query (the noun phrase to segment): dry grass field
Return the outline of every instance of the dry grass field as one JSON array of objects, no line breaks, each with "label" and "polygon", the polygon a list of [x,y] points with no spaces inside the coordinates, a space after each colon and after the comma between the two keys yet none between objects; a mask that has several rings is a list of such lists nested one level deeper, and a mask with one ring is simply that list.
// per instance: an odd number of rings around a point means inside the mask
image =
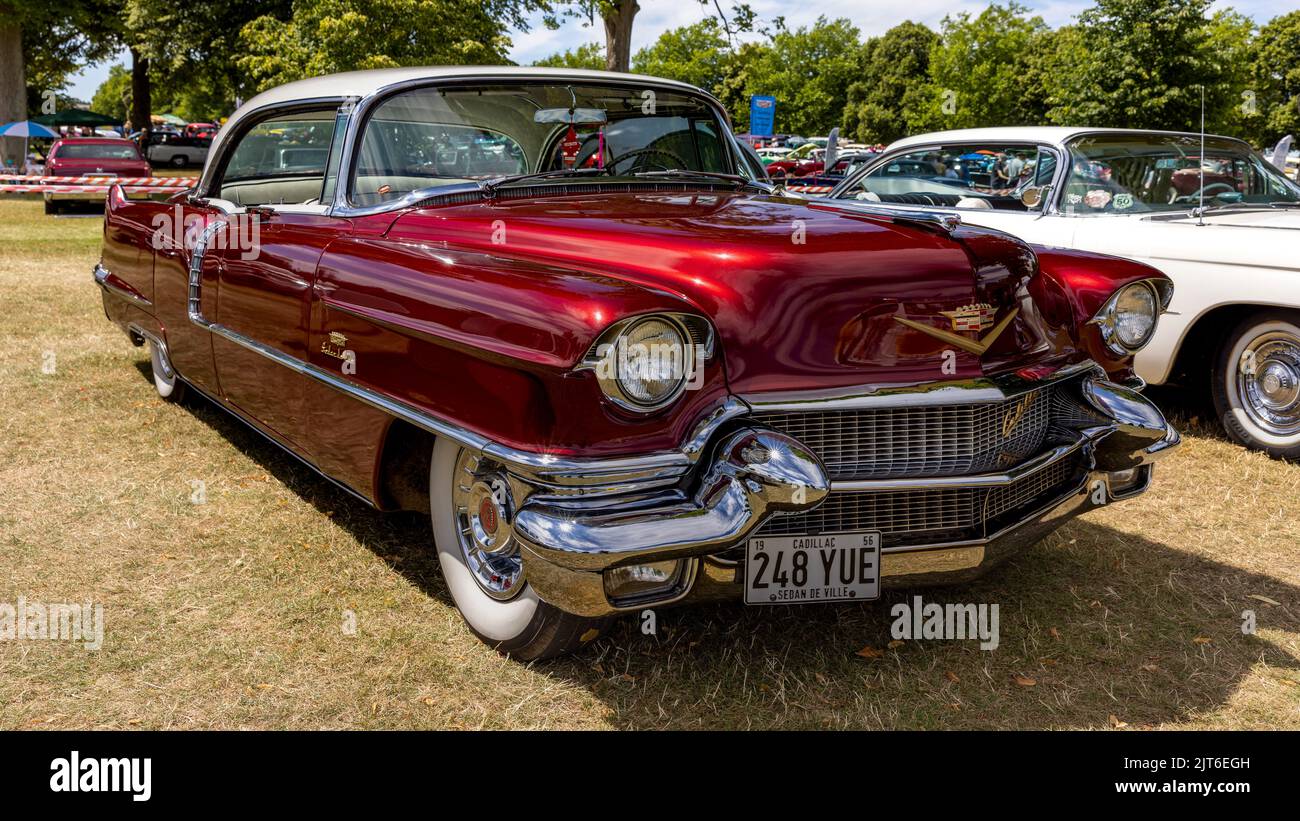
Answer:
[{"label": "dry grass field", "polygon": [[[1300,728],[1300,467],[1248,453],[1196,418],[1204,412],[1175,392],[1156,393],[1185,431],[1185,446],[1161,466],[1154,489],[1139,499],[1086,515],[976,585],[923,592],[928,601],[998,603],[1002,646],[986,653],[973,642],[912,641],[890,647],[889,607],[903,592],[863,606],[747,609],[740,605],[662,611],[657,636],[646,636],[629,620],[574,657],[530,667],[502,659],[475,640],[452,607],[439,574],[425,519],[370,512],[202,400],[175,407],[155,398],[144,353],[105,320],[89,271],[98,254],[100,220],[45,218],[37,201],[0,200],[0,599],[103,604],[106,640],[98,652],[67,641],[0,641],[0,728],[1161,728]],[[192,479],[206,483],[206,504],[191,504]],[[1244,610],[1256,613],[1257,634],[1241,631]],[[345,632],[345,610],[356,614],[356,633]]]}]

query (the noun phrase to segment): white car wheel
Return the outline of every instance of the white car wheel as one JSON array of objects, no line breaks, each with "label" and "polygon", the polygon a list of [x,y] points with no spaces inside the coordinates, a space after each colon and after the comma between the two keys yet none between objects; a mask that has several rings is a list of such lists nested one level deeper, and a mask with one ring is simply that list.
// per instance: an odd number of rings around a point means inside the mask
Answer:
[{"label": "white car wheel", "polygon": [[1214,376],[1214,397],[1217,410],[1229,435],[1248,446],[1281,458],[1300,458],[1300,316],[1288,311],[1265,311],[1247,318],[1237,325],[1229,335],[1221,352]]},{"label": "white car wheel", "polygon": [[524,579],[520,547],[509,526],[514,512],[502,471],[475,453],[450,440],[440,438],[434,446],[430,471],[430,509],[439,562],[449,591],[468,626],[479,638],[502,653],[521,660],[548,658],[568,651],[597,637],[603,622],[566,613],[540,600]]}]

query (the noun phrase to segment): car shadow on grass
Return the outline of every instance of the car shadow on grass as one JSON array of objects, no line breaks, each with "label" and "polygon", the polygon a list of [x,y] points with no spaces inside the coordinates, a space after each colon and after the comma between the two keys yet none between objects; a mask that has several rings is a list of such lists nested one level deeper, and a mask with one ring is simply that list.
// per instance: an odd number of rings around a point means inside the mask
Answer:
[{"label": "car shadow on grass", "polygon": [[[647,619],[640,613],[615,621],[602,637],[572,656],[534,665],[539,674],[582,687],[605,704],[610,723],[625,728],[1006,728],[1152,726],[1240,708],[1231,706],[1244,680],[1266,678],[1292,712],[1300,701],[1300,664],[1284,644],[1300,634],[1300,589],[1289,581],[1228,565],[1180,547],[1176,533],[1161,541],[1122,532],[1086,518],[1076,520],[979,581],[959,586],[886,592],[879,602],[864,604],[748,608],[739,603],[655,610],[653,634],[644,631]],[[448,606],[454,606],[441,578],[426,515],[384,514],[367,507],[204,398],[188,401],[191,412],[295,493],[315,506],[419,589]],[[998,605],[998,648],[982,651],[977,640],[894,640],[892,608],[917,596],[926,603]],[[1256,634],[1242,632],[1252,612]]]}]

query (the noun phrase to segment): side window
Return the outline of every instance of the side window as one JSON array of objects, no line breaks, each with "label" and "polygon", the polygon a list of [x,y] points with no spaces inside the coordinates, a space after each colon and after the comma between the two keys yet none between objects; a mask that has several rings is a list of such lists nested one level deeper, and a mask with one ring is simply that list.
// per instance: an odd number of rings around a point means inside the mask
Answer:
[{"label": "side window", "polygon": [[1034,145],[996,144],[980,143],[939,146],[898,154],[879,164],[841,195],[845,198],[902,204],[970,209],[1026,211],[1020,195],[1026,188],[1041,184],[1038,180],[1051,178],[1054,168],[1043,164],[1053,156]]},{"label": "side window", "polygon": [[316,112],[299,112],[277,116],[261,121],[243,135],[227,159],[219,186],[220,198],[242,206],[315,203],[320,200],[335,122],[335,109]]}]

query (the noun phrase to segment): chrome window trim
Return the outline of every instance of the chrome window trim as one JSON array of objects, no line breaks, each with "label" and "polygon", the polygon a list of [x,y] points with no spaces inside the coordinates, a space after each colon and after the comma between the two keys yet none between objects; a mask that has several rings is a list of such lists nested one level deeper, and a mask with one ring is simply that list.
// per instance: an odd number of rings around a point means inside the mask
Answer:
[{"label": "chrome window trim", "polygon": [[235,125],[235,129],[230,135],[222,137],[218,151],[214,153],[210,151],[205,165],[191,200],[207,198],[215,181],[216,170],[221,167],[233,149],[247,132],[263,121],[280,113],[289,113],[296,110],[324,110],[331,105],[341,107],[356,99],[343,96],[325,96],[270,103],[244,113]]},{"label": "chrome window trim", "polygon": [[[422,200],[457,193],[474,193],[482,190],[478,183],[443,185],[413,191],[395,200],[370,206],[354,206],[350,199],[354,181],[354,168],[357,145],[366,123],[376,107],[397,94],[422,88],[474,85],[493,82],[514,83],[556,84],[562,82],[562,78],[542,75],[535,79],[523,78],[516,74],[489,71],[481,74],[451,78],[421,78],[399,82],[381,88],[357,102],[352,112],[341,158],[339,183],[335,187],[335,194],[331,212],[334,216],[359,217],[399,210],[412,206]],[[725,126],[726,134],[731,135],[731,123],[725,109],[717,99],[703,90],[663,82],[647,76],[645,82],[621,78],[583,78],[582,82],[645,89],[660,89],[679,94],[693,94],[706,102]],[[738,162],[735,145],[729,139],[730,159],[734,170]]]}]

